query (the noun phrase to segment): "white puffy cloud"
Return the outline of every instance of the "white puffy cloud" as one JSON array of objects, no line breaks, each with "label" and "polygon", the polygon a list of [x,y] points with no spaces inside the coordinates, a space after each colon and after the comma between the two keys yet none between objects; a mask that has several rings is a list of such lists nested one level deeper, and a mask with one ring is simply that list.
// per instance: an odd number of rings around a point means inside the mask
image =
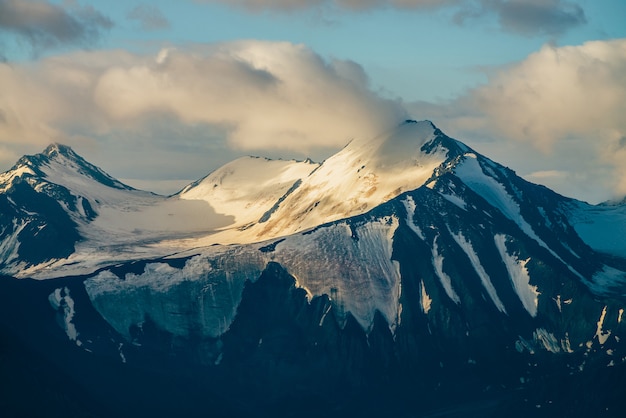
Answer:
[{"label": "white puffy cloud", "polygon": [[473,91],[472,98],[489,117],[489,123],[498,131],[512,138],[530,142],[542,149],[549,149],[555,141],[559,141],[570,135],[588,135],[596,138],[599,132],[609,140],[614,141],[620,139],[626,132],[626,120],[623,116],[626,111],[626,40],[588,42],[580,46],[553,47],[545,46],[522,62],[497,73],[491,77],[488,84]]},{"label": "white puffy cloud", "polygon": [[[168,148],[180,153],[180,161],[193,148],[207,154],[212,150],[223,157],[232,155],[225,147],[247,153],[276,153],[287,150],[293,156],[303,156],[343,146],[353,137],[373,136],[402,120],[406,114],[398,102],[383,99],[369,88],[367,75],[358,64],[350,61],[326,60],[305,46],[282,42],[243,41],[230,43],[197,46],[186,49],[165,49],[154,55],[139,55],[122,51],[77,52],[44,59],[34,63],[0,65],[0,142],[11,149],[42,147],[53,141],[96,147],[100,144],[116,142],[118,147],[130,147],[132,142],[162,150]],[[125,171],[121,174],[128,179],[132,173]],[[206,173],[208,164],[204,164],[201,175]]]},{"label": "white puffy cloud", "polygon": [[112,66],[103,71],[94,87],[93,98],[96,105],[117,123],[136,123],[137,119],[152,113],[165,112],[175,115],[183,124],[204,123],[224,126],[229,129],[230,143],[235,147],[248,150],[274,148],[294,150],[305,153],[316,147],[334,147],[342,145],[354,136],[371,135],[401,118],[401,108],[396,103],[382,99],[369,90],[365,74],[360,66],[352,62],[332,60],[326,61],[305,46],[288,43],[271,43],[252,41],[242,41],[186,52],[173,49],[160,53],[156,62],[135,62],[131,64]]},{"label": "white puffy cloud", "polygon": [[[607,41],[595,41],[576,46],[555,47],[547,45],[521,62],[496,70],[488,75],[488,82],[453,101],[436,106],[424,103],[416,103],[411,106],[413,111],[441,121],[442,127],[452,133],[477,144],[489,155],[494,155],[514,166],[521,167],[534,180],[544,180],[548,185],[569,191],[596,188],[596,192],[586,190],[587,196],[592,196],[591,201],[609,197],[602,185],[609,184],[615,196],[626,194],[626,90],[626,38]],[[543,166],[537,164],[541,159]]]},{"label": "white puffy cloud", "polygon": [[368,86],[368,77],[360,66],[352,61],[326,60],[305,46],[287,43],[248,41],[196,46],[183,49],[165,49],[149,56],[120,51],[79,52],[52,57],[32,63],[0,63],[0,166],[7,169],[20,155],[39,151],[53,140],[76,146],[81,153],[120,178],[196,179],[240,153],[292,157],[324,157],[354,137],[376,135],[406,117],[405,107],[415,119],[430,119],[446,132],[494,159],[511,167],[530,180],[543,183],[566,195],[595,202],[626,194],[626,51],[626,39],[590,42],[577,46],[547,46],[518,63],[490,71],[487,82],[451,102],[404,104],[382,98]]}]

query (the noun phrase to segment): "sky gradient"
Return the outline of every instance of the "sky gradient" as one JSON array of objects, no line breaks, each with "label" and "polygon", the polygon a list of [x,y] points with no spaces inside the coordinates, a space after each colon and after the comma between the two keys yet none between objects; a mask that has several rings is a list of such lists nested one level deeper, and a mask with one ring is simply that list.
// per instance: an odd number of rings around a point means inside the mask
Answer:
[{"label": "sky gradient", "polygon": [[0,172],[9,169],[21,155],[36,153],[52,142],[65,143],[112,175],[134,186],[170,194],[236,157],[250,154],[274,157],[323,160],[355,137],[371,137],[391,128],[406,118],[429,119],[445,132],[534,182],[544,184],[563,194],[594,203],[626,195],[626,53],[626,2],[619,0],[278,0],[86,1],[0,0]]}]

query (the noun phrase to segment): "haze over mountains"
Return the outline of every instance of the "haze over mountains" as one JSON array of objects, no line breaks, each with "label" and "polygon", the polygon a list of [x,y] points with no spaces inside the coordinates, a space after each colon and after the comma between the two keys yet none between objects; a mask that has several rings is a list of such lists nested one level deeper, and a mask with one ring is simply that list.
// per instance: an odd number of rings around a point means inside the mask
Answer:
[{"label": "haze over mountains", "polygon": [[[561,195],[521,179],[515,173],[444,134],[429,121],[408,121],[370,140],[356,140],[322,163],[247,157],[235,160],[169,197],[136,190],[117,181],[63,145],[53,144],[41,154],[23,157],[11,170],[0,175],[0,254],[1,288],[13,299],[3,307],[3,328],[11,337],[7,357],[40,362],[40,381],[58,381],[57,370],[72,385],[60,390],[62,401],[50,401],[54,411],[71,406],[76,416],[105,404],[108,412],[131,416],[139,411],[161,414],[180,412],[175,399],[160,396],[190,386],[185,414],[199,417],[218,407],[220,413],[245,416],[256,408],[264,414],[296,407],[303,415],[361,413],[434,414],[446,399],[452,407],[444,413],[496,414],[521,412],[606,414],[623,411],[624,372],[626,329],[622,321],[626,299],[626,207],[623,202],[594,206]],[[132,402],[148,395],[138,388],[107,395],[102,389],[121,375],[151,392],[151,406]],[[178,386],[149,384],[153,371]],[[616,386],[599,388],[591,385],[590,377]],[[45,391],[45,383],[31,385],[34,391]],[[562,380],[569,393],[552,386]],[[84,390],[93,403],[80,403]],[[132,406],[125,412],[113,399]],[[206,405],[199,400],[211,393]]]}]

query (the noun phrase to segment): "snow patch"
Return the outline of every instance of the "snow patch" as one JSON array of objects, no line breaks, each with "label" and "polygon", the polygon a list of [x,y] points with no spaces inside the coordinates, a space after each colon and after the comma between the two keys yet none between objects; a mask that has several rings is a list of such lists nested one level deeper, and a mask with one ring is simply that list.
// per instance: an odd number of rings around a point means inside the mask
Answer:
[{"label": "snow patch", "polygon": [[422,231],[420,227],[414,222],[414,220],[416,205],[412,197],[413,196],[407,196],[402,202],[407,212],[406,224],[421,240],[425,240],[425,236]]},{"label": "snow patch", "polygon": [[444,259],[442,255],[438,253],[437,238],[439,237],[436,237],[431,247],[432,251],[432,259],[433,265],[435,272],[441,283],[448,297],[456,303],[460,304],[461,302],[459,297],[452,286],[452,280],[448,274],[443,271],[443,263]]},{"label": "snow patch", "polygon": [[474,250],[471,244],[461,233],[455,234],[450,231],[450,232],[454,239],[468,257],[470,261],[492,301],[499,311],[506,314],[506,310],[502,302],[498,296],[495,288],[489,276],[486,272],[481,264],[478,256]]},{"label": "snow patch", "polygon": [[318,325],[321,327],[326,317],[332,308],[332,304],[330,303],[328,303],[325,307],[324,311],[321,317]]},{"label": "snow patch", "polygon": [[431,308],[432,300],[427,293],[426,290],[425,286],[423,281],[420,281],[421,298],[420,299],[421,306],[424,313],[424,314],[428,314]]},{"label": "snow patch", "polygon": [[598,322],[597,323],[597,329],[595,335],[595,336],[598,340],[600,344],[600,345],[604,345],[610,336],[612,331],[608,330],[603,330],[604,321],[606,316],[607,311],[607,307],[606,305],[603,309]]},{"label": "snow patch", "polygon": [[509,274],[509,277],[518,296],[524,307],[532,317],[536,317],[538,306],[538,299],[539,293],[536,286],[530,285],[530,277],[526,266],[530,259],[520,260],[516,257],[508,254],[506,247],[506,236],[502,234],[495,234],[494,239],[497,248]]},{"label": "snow patch", "polygon": [[73,322],[72,323],[75,313],[75,303],[70,295],[70,291],[68,287],[55,289],[48,297],[48,300],[53,309],[61,313],[63,320],[63,327],[70,341],[74,341],[78,347],[83,343],[77,338],[79,334]]},{"label": "snow patch", "polygon": [[123,346],[123,343],[120,343],[118,346],[118,350],[122,363],[126,363],[127,361],[125,356],[122,350]]},{"label": "snow patch", "polygon": [[573,349],[571,348],[571,344],[568,333],[566,332],[565,334],[565,338],[561,340],[561,346],[564,352],[569,353],[574,353]]},{"label": "snow patch", "polygon": [[547,351],[554,353],[559,353],[561,350],[561,346],[557,339],[554,335],[543,328],[539,328],[534,331],[533,335],[536,342],[541,344]]},{"label": "snow patch", "polygon": [[467,209],[467,205],[465,201],[460,197],[456,195],[441,193],[440,194],[441,196],[448,201],[461,209],[466,211]]}]

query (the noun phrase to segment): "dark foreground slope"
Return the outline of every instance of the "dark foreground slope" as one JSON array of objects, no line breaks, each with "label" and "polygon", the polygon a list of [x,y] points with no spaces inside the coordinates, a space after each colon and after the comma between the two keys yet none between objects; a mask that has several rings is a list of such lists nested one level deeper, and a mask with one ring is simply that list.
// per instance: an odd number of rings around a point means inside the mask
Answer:
[{"label": "dark foreground slope", "polygon": [[[626,367],[622,364],[611,367],[593,360],[594,352],[587,356],[589,363],[583,370],[572,370],[563,355],[520,356],[506,351],[484,363],[464,364],[450,356],[444,365],[431,360],[437,348],[425,343],[409,354],[415,358],[431,358],[419,366],[405,367],[406,358],[395,349],[393,338],[381,319],[367,337],[357,324],[349,321],[342,331],[333,320],[318,326],[326,300],[323,296],[308,303],[302,290],[294,287],[294,280],[277,265],[270,265],[257,282],[246,286],[237,317],[230,330],[222,339],[222,359],[219,366],[204,364],[195,357],[200,352],[213,349],[211,342],[177,344],[171,336],[147,325],[138,344],[124,349],[127,363],[121,362],[118,349],[125,342],[91,309],[86,295],[80,295],[80,278],[63,282],[72,294],[83,319],[75,324],[85,330],[88,322],[93,351],[87,351],[67,339],[54,312],[46,306],[47,292],[55,290],[46,283],[5,279],[1,281],[2,293],[15,296],[1,305],[2,332],[0,363],[3,384],[0,399],[4,417],[35,417],[186,416],[197,417],[296,416],[430,416],[434,417],[505,416],[622,416],[625,410]],[[525,383],[511,377],[523,374]]]}]

